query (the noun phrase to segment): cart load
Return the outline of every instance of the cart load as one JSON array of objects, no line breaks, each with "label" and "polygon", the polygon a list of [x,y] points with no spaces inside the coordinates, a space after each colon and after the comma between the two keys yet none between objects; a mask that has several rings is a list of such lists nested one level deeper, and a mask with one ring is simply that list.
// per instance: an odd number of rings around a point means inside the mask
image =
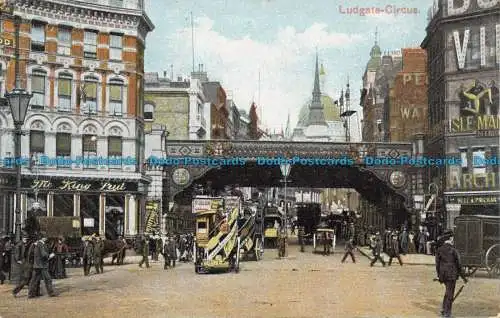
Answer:
[{"label": "cart load", "polygon": [[239,223],[239,233],[241,250],[247,259],[260,260],[262,252],[262,240],[257,230],[256,215],[247,215],[238,221]]},{"label": "cart load", "polygon": [[238,220],[240,215],[241,203],[237,197],[222,198],[218,197],[197,196],[193,201],[193,213],[195,213],[196,223],[196,243],[194,247],[195,263],[195,271],[198,273],[221,269],[239,271],[239,258],[240,242],[238,226]]}]

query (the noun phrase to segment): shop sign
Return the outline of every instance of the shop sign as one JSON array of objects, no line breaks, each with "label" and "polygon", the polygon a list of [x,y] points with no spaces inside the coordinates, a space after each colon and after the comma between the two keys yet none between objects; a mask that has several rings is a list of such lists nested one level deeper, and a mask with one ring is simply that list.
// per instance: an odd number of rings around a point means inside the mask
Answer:
[{"label": "shop sign", "polygon": [[219,206],[223,206],[223,199],[221,198],[194,198],[192,204],[192,213],[198,213],[211,211],[216,212],[216,211]]},{"label": "shop sign", "polygon": [[124,182],[118,183],[106,181],[106,182],[85,181],[81,181],[66,179],[62,180],[34,180],[30,183],[28,187],[34,190],[49,190],[54,191],[58,190],[65,191],[74,191],[76,192],[83,191],[116,192],[127,191],[137,191],[137,184]]},{"label": "shop sign", "polygon": [[447,202],[452,204],[469,205],[486,205],[499,204],[500,202],[500,195],[488,195],[478,196],[465,195],[461,196],[451,196],[447,197]]},{"label": "shop sign", "polygon": [[492,172],[488,173],[464,173],[460,175],[453,175],[448,177],[448,190],[475,190],[496,189],[499,184],[499,177],[497,173]]},{"label": "shop sign", "polygon": [[500,115],[481,115],[479,116],[464,116],[456,118],[450,120],[449,125],[449,131],[452,133],[460,133],[475,132],[479,136],[497,136],[500,134],[498,132],[500,128]]}]

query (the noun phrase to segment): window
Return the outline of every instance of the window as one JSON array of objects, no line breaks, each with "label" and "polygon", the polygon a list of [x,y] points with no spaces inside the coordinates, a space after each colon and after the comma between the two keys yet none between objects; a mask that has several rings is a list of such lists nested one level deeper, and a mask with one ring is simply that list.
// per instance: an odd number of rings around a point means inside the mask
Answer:
[{"label": "window", "polygon": [[485,153],[484,149],[474,149],[473,154],[473,172],[474,174],[485,173],[486,171]]},{"label": "window", "polygon": [[154,105],[147,103],[144,108],[144,119],[147,120],[153,120],[154,114]]},{"label": "window", "polygon": [[122,60],[122,36],[120,35],[111,34],[110,36],[110,40],[109,59],[112,60]]},{"label": "window", "polygon": [[66,27],[59,27],[57,38],[58,39],[58,43],[57,54],[62,55],[68,56],[71,55],[71,50],[72,40],[71,29]]},{"label": "window", "polygon": [[45,139],[44,132],[42,131],[36,131],[32,130],[31,132],[30,130],[30,156],[34,155],[35,154],[42,153],[42,155],[45,151]]},{"label": "window", "polygon": [[93,59],[97,58],[97,37],[98,33],[94,31],[85,31],[84,36],[84,57],[87,58],[93,58]]},{"label": "window", "polygon": [[110,81],[109,90],[109,111],[111,115],[114,115],[121,116],[123,111],[123,81],[119,80],[112,80]]},{"label": "window", "polygon": [[[71,157],[71,134],[69,133],[57,133],[56,136],[56,157],[60,157],[70,159]],[[61,162],[61,165],[58,160],[58,166],[65,166],[63,167],[71,166],[71,164],[67,164],[66,162]]]},{"label": "window", "polygon": [[72,78],[71,74],[68,74],[64,73],[59,76],[58,81],[58,110],[61,111],[70,111],[71,109],[72,84]]},{"label": "window", "polygon": [[468,168],[468,154],[467,149],[460,149],[461,160],[461,164],[462,172],[465,173],[467,172]]},{"label": "window", "polygon": [[109,37],[109,59],[112,60],[121,61],[122,57],[122,37],[121,35],[111,34]]},{"label": "window", "polygon": [[98,104],[97,106],[98,79],[93,77],[86,77],[84,80],[85,82],[82,93],[82,106],[81,104],[82,109],[85,114],[97,114]]},{"label": "window", "polygon": [[45,97],[46,87],[45,89],[46,81],[46,72],[42,70],[35,70],[31,76],[31,90],[33,95],[31,101],[31,108],[44,108],[45,104]]},{"label": "window", "polygon": [[31,29],[31,49],[32,51],[43,52],[45,51],[45,25],[41,23],[37,22],[33,22]]},{"label": "window", "polygon": [[[118,136],[111,136],[109,137],[108,138],[108,158],[112,159],[115,158],[121,158],[122,156],[122,138]],[[110,166],[120,166],[121,168],[121,164],[113,165],[110,162]]]},{"label": "window", "polygon": [[[83,135],[82,140],[82,152],[84,161],[89,158],[95,158],[97,155],[97,136],[93,135]],[[95,167],[95,165],[86,162],[85,167]]]}]

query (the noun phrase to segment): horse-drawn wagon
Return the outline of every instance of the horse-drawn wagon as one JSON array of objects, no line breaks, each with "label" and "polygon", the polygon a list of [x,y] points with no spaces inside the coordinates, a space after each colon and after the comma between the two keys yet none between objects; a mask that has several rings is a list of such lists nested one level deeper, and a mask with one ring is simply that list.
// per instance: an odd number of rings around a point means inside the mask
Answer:
[{"label": "horse-drawn wagon", "polygon": [[461,262],[465,272],[469,275],[473,275],[478,269],[486,269],[492,277],[500,277],[500,216],[487,216],[481,215],[465,216],[460,216],[455,219],[455,245],[460,254]]}]

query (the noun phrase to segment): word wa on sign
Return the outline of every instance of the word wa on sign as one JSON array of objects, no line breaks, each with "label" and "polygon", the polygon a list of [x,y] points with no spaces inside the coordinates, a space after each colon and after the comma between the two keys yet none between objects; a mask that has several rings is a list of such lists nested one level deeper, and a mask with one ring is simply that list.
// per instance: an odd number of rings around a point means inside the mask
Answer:
[{"label": "word wa on sign", "polygon": [[423,115],[424,110],[422,109],[417,108],[413,106],[411,108],[407,107],[401,107],[400,110],[401,114],[401,118],[406,120],[411,119],[419,119],[424,117],[424,113]]}]

